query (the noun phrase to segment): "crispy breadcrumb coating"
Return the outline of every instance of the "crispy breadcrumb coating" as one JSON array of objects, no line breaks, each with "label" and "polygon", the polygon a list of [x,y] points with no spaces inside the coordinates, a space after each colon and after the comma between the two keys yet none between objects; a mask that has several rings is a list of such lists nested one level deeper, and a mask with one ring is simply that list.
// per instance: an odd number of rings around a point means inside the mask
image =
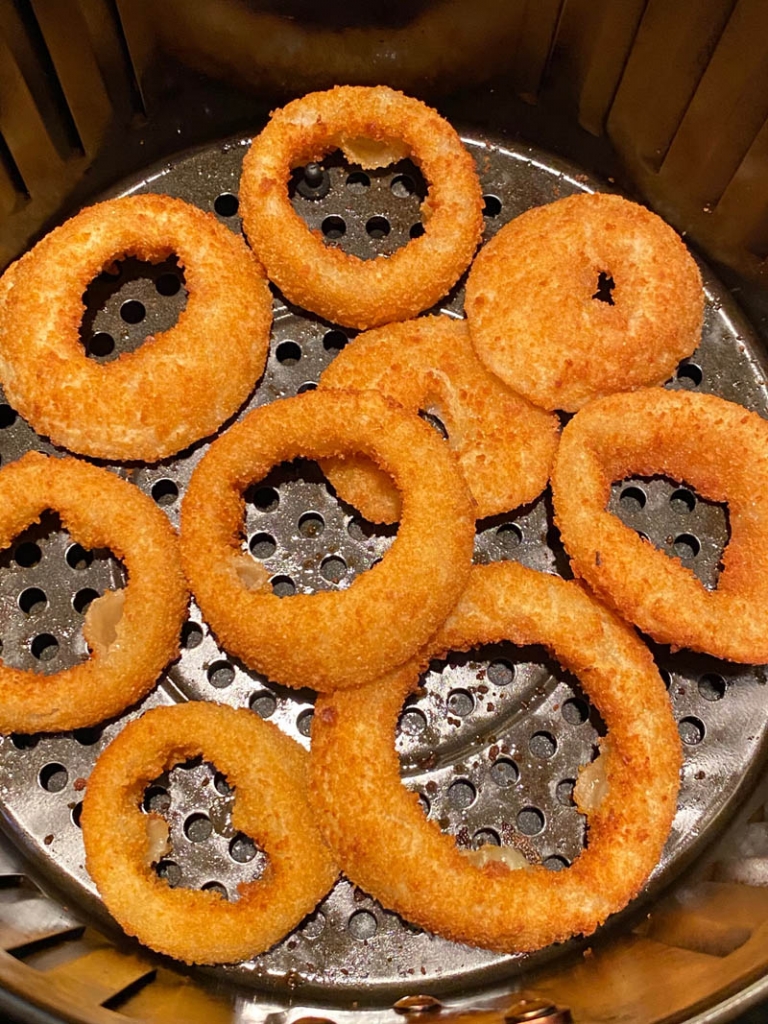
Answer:
[{"label": "crispy breadcrumb coating", "polygon": [[[57,511],[64,529],[86,549],[108,548],[124,564],[129,579],[124,590],[107,593],[93,603],[84,625],[84,636],[93,654],[87,661],[47,676],[0,664],[0,732],[51,732],[91,726],[113,716],[143,697],[153,686],[168,663],[178,655],[181,629],[189,600],[182,572],[177,538],[166,516],[146,494],[110,471],[70,458],[60,459],[31,452],[0,470],[0,550],[48,510]],[[113,605],[107,629],[101,621],[108,605]]]},{"label": "crispy breadcrumb coating", "polygon": [[[74,452],[104,459],[154,461],[171,455],[212,433],[241,406],[254,387],[266,364],[272,309],[271,296],[263,270],[243,241],[209,214],[177,199],[160,195],[135,195],[101,203],[86,209],[49,234],[4,275],[5,286],[0,286],[0,379],[9,402],[41,434]],[[79,333],[84,311],[83,295],[91,281],[107,266],[129,255],[156,263],[175,253],[185,273],[187,304],[172,329],[147,338],[139,348],[103,365],[87,357]]]},{"label": "crispy breadcrumb coating", "polygon": [[[559,435],[559,419],[532,405],[484,369],[471,348],[466,323],[442,315],[393,324],[360,335],[337,356],[321,377],[319,388],[375,389],[413,413],[424,411],[435,416],[445,425],[449,447],[453,450],[476,503],[478,518],[501,514],[533,500],[546,488]],[[325,462],[321,466],[340,495],[371,521],[391,523],[400,519],[401,499],[390,478],[364,459],[353,457]]]},{"label": "crispy breadcrumb coating", "polygon": [[[590,596],[582,586],[508,562],[474,567],[462,600],[422,655],[408,665],[366,687],[322,696],[317,703],[312,728],[310,792],[320,827],[346,876],[388,908],[423,928],[457,941],[505,952],[531,951],[578,934],[589,934],[639,892],[659,860],[675,813],[681,761],[680,740],[666,690],[649,651],[630,628]],[[598,806],[587,810],[588,846],[568,868],[553,873],[541,864],[513,871],[499,859],[478,867],[433,820],[427,820],[416,793],[402,786],[394,738],[401,705],[431,658],[505,639],[520,645],[542,644],[577,677],[606,724],[608,740],[601,748],[608,788]]]},{"label": "crispy breadcrumb coating", "polygon": [[[700,342],[704,299],[699,268],[674,230],[647,209],[615,195],[597,193],[573,196],[529,210],[505,225],[477,256],[468,278],[465,305],[472,343],[487,368],[543,409],[574,411],[599,396],[664,382]],[[609,302],[598,299],[600,274],[614,281]]]},{"label": "crispy breadcrumb coating", "polygon": [[[278,683],[322,691],[363,684],[410,658],[435,632],[458,600],[470,571],[474,539],[474,505],[452,452],[429,425],[376,393],[323,390],[281,400],[255,410],[213,443],[194,471],[181,508],[181,541],[184,570],[201,610],[225,649]],[[266,570],[242,550],[243,492],[248,485],[260,481],[274,465],[300,457],[317,459],[363,453],[391,475],[403,496],[403,514],[396,539],[379,564],[358,576],[347,589],[279,598],[272,590]]]},{"label": "crispy breadcrumb coating", "polygon": [[[296,742],[250,711],[209,703],[193,702],[150,710],[127,725],[101,754],[88,780],[81,820],[87,867],[107,907],[126,932],[153,949],[189,963],[227,963],[247,959],[271,947],[310,913],[335,882],[338,872],[314,823],[307,799],[308,755]],[[211,761],[236,791],[232,814],[232,827],[254,839],[265,851],[269,860],[261,878],[238,885],[238,899],[231,902],[215,891],[170,888],[151,865],[168,851],[162,817],[141,812],[145,788],[175,765],[199,756]]]},{"label": "crispy breadcrumb coating", "polygon": [[[273,281],[290,301],[339,324],[365,329],[412,317],[442,299],[472,260],[483,230],[483,200],[475,163],[452,126],[422,102],[387,87],[339,86],[325,92],[311,93],[274,112],[266,128],[257,136],[244,160],[239,197],[244,229],[249,241]],[[350,161],[367,168],[381,167],[410,155],[423,174],[430,189],[421,210],[425,234],[409,241],[393,255],[364,260],[324,244],[321,234],[312,232],[291,204],[287,187],[292,168],[321,158],[328,152],[340,148]]]},{"label": "crispy breadcrumb coating", "polygon": [[[659,642],[700,651],[732,661],[761,664],[768,661],[768,425],[759,415],[719,397],[657,388],[604,398],[583,408],[565,428],[553,471],[555,518],[575,573],[584,579],[599,597]],[[661,475],[690,485],[705,499],[728,504],[730,536],[721,559],[723,567],[716,589],[709,591],[678,558],[670,558],[606,509],[612,483],[633,475]]]}]

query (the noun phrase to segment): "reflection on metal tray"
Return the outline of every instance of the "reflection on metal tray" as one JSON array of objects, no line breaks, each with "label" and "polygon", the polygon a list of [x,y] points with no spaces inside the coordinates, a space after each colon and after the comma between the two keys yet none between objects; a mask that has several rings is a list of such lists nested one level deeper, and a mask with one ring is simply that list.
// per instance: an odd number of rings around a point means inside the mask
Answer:
[{"label": "reflection on metal tray", "polygon": [[[405,785],[418,792],[429,815],[465,845],[514,842],[524,845],[554,871],[567,866],[584,844],[584,820],[572,804],[572,788],[579,766],[591,759],[601,725],[576,683],[538,651],[501,645],[435,664],[425,678],[423,695],[407,703],[397,735]],[[75,904],[104,915],[84,867],[78,820],[82,788],[97,754],[128,718],[155,704],[203,698],[251,708],[308,746],[313,694],[275,686],[226,655],[193,608],[183,636],[183,655],[141,707],[102,728],[49,737],[11,737],[0,741],[0,793],[4,818],[23,851]],[[409,991],[445,991],[496,980],[557,955],[556,949],[525,957],[506,957],[449,943],[413,928],[343,880],[306,921],[272,951],[246,964],[213,973],[287,997],[296,989],[327,998],[393,999]],[[656,654],[669,688],[686,755],[680,806],[669,842],[651,883],[653,892],[681,868],[733,812],[763,755],[768,725],[764,670],[658,648]],[[279,468],[249,491],[243,545],[270,570],[277,593],[343,588],[385,552],[394,531],[373,528],[337,499],[315,466],[298,463]],[[3,657],[13,664],[53,671],[86,654],[80,626],[90,599],[123,581],[119,565],[106,553],[85,553],[64,536],[54,518],[22,536],[0,562]],[[393,251],[419,230],[423,182],[412,163],[364,173],[331,155],[318,172],[294,176],[294,204],[327,241],[367,258]],[[207,764],[177,768],[147,793],[147,805],[169,814],[173,851],[159,869],[172,884],[218,886],[236,899],[236,884],[263,871],[264,858],[252,843],[232,831],[228,810],[232,798]],[[185,302],[182,271],[172,259],[154,268],[125,260],[118,275],[104,274],[87,290],[83,340],[92,358],[108,361],[173,323]],[[727,534],[726,515],[677,482],[635,480],[616,485],[611,505],[625,521],[689,565],[712,587]],[[719,393],[767,415],[768,395],[754,339],[722,288],[705,272],[707,308],[702,345],[668,385]],[[596,181],[535,151],[475,137],[466,140],[478,162],[486,198],[486,239],[518,212],[569,194],[599,187]],[[314,387],[324,368],[354,334],[294,308],[278,297],[268,367],[247,408]],[[119,186],[114,193],[162,191],[198,204],[238,232],[237,197],[240,164],[248,140],[234,140],[183,156]],[[514,558],[544,572],[568,572],[546,495],[524,509],[478,524],[476,561]],[[201,445],[152,467],[120,469],[157,501],[175,524],[189,474],[207,446]],[[51,451],[8,406],[0,406],[0,454],[6,463],[33,446]],[[462,283],[440,308],[461,316]]]}]

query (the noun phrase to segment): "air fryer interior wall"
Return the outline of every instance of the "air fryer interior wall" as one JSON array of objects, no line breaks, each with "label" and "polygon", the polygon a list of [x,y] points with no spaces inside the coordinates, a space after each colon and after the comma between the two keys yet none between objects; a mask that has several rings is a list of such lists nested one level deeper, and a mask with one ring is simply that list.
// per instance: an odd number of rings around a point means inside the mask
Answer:
[{"label": "air fryer interior wall", "polygon": [[[702,165],[735,172],[700,218],[692,201],[676,203],[689,184],[698,204],[694,138],[708,112],[715,121],[721,104],[705,98],[733,74],[732,93],[738,96],[738,82],[759,70],[766,16],[755,3],[671,4],[531,3],[500,8],[487,4],[473,10],[489,20],[487,35],[501,40],[483,68],[493,76],[479,84],[456,57],[459,38],[440,56],[442,71],[437,77],[404,50],[390,80],[426,97],[461,128],[501,132],[535,142],[651,201],[678,227],[696,229],[712,255],[731,264],[719,269],[764,332],[765,295],[760,286],[761,179],[755,173],[764,144],[758,97],[749,97],[730,132],[711,137],[711,149],[731,146],[730,164],[723,154]],[[73,0],[63,5],[17,2],[0,8],[0,209],[4,209],[0,259],[10,259],[43,231],[117,180],[181,149],[259,127],[274,104],[298,90],[284,70],[273,80],[267,65],[253,81],[234,43],[248,53],[248,19],[275,13],[244,3],[201,3],[214,24],[239,26],[237,33],[193,32],[192,5],[138,3]],[[655,907],[648,921],[605,931],[586,956],[556,962],[521,982],[573,1011],[575,1020],[644,1022],[721,1019],[760,995],[768,948],[765,865],[727,839]],[[72,1020],[116,1020],[114,1013],[148,1019],[257,1020],[271,1011],[284,1014],[284,1003],[244,996],[156,962],[128,943],[106,940],[24,882],[30,871],[10,849],[4,871],[10,907],[33,901],[39,925],[28,935],[13,934],[13,912],[4,917],[0,963],[0,982],[25,1003],[53,1007]],[[472,5],[423,3],[415,13],[375,11],[349,31],[401,31],[442,6],[472,18]],[[446,1000],[455,1011],[488,1005],[495,1019],[510,1002],[503,988]],[[742,233],[709,234],[709,221],[728,224],[739,195],[753,218]],[[327,23],[298,4],[291,13],[310,39],[344,17],[331,10]],[[676,157],[676,192],[663,181],[664,159],[646,160],[649,137]],[[295,84],[321,86],[323,67],[297,70]],[[339,1021],[358,1015],[351,1005],[319,1011]],[[739,822],[762,815],[760,794],[744,808]],[[404,45],[429,47],[423,35],[406,34]],[[692,156],[687,179],[678,168],[686,151]],[[410,82],[397,82],[398,68],[413,68]],[[307,1012],[296,1006],[281,1017],[288,1021]],[[396,1019],[391,1009],[366,1015]]]}]

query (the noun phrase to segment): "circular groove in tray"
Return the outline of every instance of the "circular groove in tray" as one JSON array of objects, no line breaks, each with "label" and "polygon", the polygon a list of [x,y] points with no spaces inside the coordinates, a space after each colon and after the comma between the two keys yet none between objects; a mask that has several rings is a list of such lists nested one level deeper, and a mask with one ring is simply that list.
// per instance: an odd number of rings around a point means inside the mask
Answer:
[{"label": "circular groove in tray", "polygon": [[[425,694],[405,707],[398,740],[406,785],[420,792],[430,815],[465,844],[500,841],[525,843],[554,869],[576,856],[583,840],[583,820],[570,803],[570,788],[580,765],[591,758],[599,725],[573,681],[539,652],[502,645],[436,664],[425,680]],[[513,959],[444,942],[415,930],[343,880],[312,917],[273,950],[249,964],[219,969],[222,975],[287,992],[302,983],[320,994],[365,992],[385,999],[409,989],[445,988],[489,981],[552,953]],[[702,841],[699,836],[723,823],[765,747],[767,719],[762,668],[728,665],[706,657],[658,649],[657,658],[667,678],[686,753],[680,808],[655,884],[669,877]],[[301,463],[279,469],[252,491],[247,508],[244,542],[275,576],[284,591],[342,587],[379,557],[391,541],[392,530],[373,530],[334,496],[314,466]],[[0,796],[3,814],[21,847],[74,899],[100,912],[94,889],[85,872],[77,816],[83,783],[99,750],[135,710],[103,729],[50,737],[0,740]],[[120,567],[104,552],[88,563],[50,519],[0,557],[0,631],[4,658],[30,668],[37,662],[31,646],[37,637],[55,637],[59,649],[38,642],[36,650],[55,654],[39,668],[58,668],[85,654],[80,627],[88,594],[121,585]],[[362,176],[332,156],[325,164],[330,188],[320,199],[294,198],[311,225],[359,256],[395,251],[419,222],[419,173],[406,164]],[[231,659],[218,646],[193,606],[181,658],[143,706],[192,698],[249,706],[307,745],[314,695],[276,686]],[[232,894],[238,881],[255,876],[263,862],[232,834],[226,802],[208,765],[175,770],[168,781],[174,863],[185,885],[219,882]],[[118,278],[103,277],[88,290],[84,337],[95,358],[110,359],[173,323],[184,303],[183,278],[173,260],[152,269],[126,261]],[[728,528],[723,512],[669,481],[625,481],[613,489],[612,508],[670,553],[682,555],[711,587]],[[708,297],[703,343],[669,386],[712,391],[767,415],[768,398],[755,342],[724,291],[705,271]],[[474,137],[467,140],[478,161],[487,202],[486,239],[517,212],[599,184],[537,152]],[[268,366],[248,408],[311,387],[339,349],[355,334],[288,306],[278,295]],[[214,212],[234,230],[240,230],[235,198],[246,139],[190,153],[120,186],[114,193],[156,191],[174,194]],[[478,525],[476,560],[517,559],[537,569],[568,574],[546,495],[526,508]],[[177,522],[181,496],[204,443],[175,459],[150,467],[123,470]],[[52,450],[6,407],[0,410],[0,454],[5,464],[31,447]],[[200,842],[189,839],[189,819],[202,814],[212,823],[211,835]],[[450,315],[461,315],[461,286],[441,305]]]}]

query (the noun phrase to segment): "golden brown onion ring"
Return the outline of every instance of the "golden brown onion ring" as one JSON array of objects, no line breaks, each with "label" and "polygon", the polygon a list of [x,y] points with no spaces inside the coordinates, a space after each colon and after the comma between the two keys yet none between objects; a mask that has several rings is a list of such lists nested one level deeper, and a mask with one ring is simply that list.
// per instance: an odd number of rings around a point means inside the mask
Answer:
[{"label": "golden brown onion ring", "polygon": [[[246,236],[271,279],[291,301],[334,322],[363,329],[413,317],[442,298],[472,260],[483,230],[482,195],[474,161],[451,126],[426,104],[386,87],[344,86],[302,97],[276,111],[245,157],[240,187],[240,204]],[[349,160],[365,167],[385,166],[409,154],[420,167],[430,189],[421,211],[426,231],[390,256],[365,260],[325,245],[321,236],[312,232],[293,207],[287,193],[290,170],[340,147]]]},{"label": "golden brown onion ring", "polygon": [[[468,278],[465,306],[472,342],[478,355],[489,370],[542,408],[574,411],[593,398],[663,382],[699,344],[703,317],[703,291],[698,267],[675,231],[647,209],[611,194],[581,194],[529,210],[503,227],[478,255]],[[610,303],[596,298],[601,273],[614,280]]]},{"label": "golden brown onion ring", "polygon": [[[337,356],[321,377],[320,388],[377,390],[414,414],[423,411],[436,416],[445,426],[449,442],[477,505],[477,518],[500,514],[536,498],[546,486],[558,440],[559,424],[557,418],[530,404],[485,370],[472,351],[465,322],[445,317],[429,317],[383,327],[359,336]],[[340,496],[373,522],[395,523],[400,517],[400,498],[389,477],[363,458],[325,461],[321,466]]]},{"label": "golden brown onion ring", "polygon": [[[768,517],[764,508],[768,491],[768,422],[741,406],[711,395],[649,389],[629,394],[612,396],[586,406],[565,428],[553,473],[553,490],[556,520],[574,569],[600,597],[659,642],[700,651],[734,661],[750,663],[768,662]],[[705,499],[728,504],[730,538],[722,556],[722,571],[716,590],[708,591],[690,569],[660,551],[606,509],[612,483],[633,475],[662,475],[690,485]]]},{"label": "golden brown onion ring", "polygon": [[86,662],[50,675],[27,672],[0,662],[0,732],[49,732],[95,725],[137,701],[150,690],[165,667],[178,654],[180,633],[187,605],[187,594],[183,578],[176,536],[165,515],[137,488],[106,470],[71,459],[59,459],[32,452],[0,471],[0,550],[5,549],[19,533],[38,520],[45,509],[58,512],[64,529],[86,549],[107,548],[124,563],[128,576],[122,607],[116,607],[110,591],[93,603],[85,622],[84,635],[93,653]]},{"label": "golden brown onion ring", "polygon": [[[506,952],[530,951],[577,934],[588,934],[636,895],[659,860],[675,811],[681,761],[679,736],[664,686],[649,652],[633,631],[576,585],[510,562],[474,568],[463,597],[418,664],[417,660],[374,685],[319,698],[312,726],[310,793],[319,825],[346,876],[389,908],[424,928],[455,940]],[[403,787],[394,742],[399,710],[428,659],[506,639],[519,645],[544,644],[563,666],[575,673],[606,724],[609,742],[601,747],[608,791],[588,815],[588,845],[570,867],[554,874],[541,865],[510,871],[500,860],[478,867],[423,812],[416,794]],[[577,782],[576,800],[587,811],[588,799]]]},{"label": "golden brown onion ring", "polygon": [[[189,963],[222,963],[243,960],[264,951],[292,930],[332,887],[338,873],[312,819],[306,796],[307,753],[294,741],[249,711],[199,702],[154,709],[128,724],[101,754],[88,780],[81,818],[87,868],[110,912],[125,930],[151,948]],[[210,760],[236,790],[231,825],[257,841],[270,858],[262,878],[238,885],[239,898],[232,903],[216,892],[171,887],[154,872],[152,862],[160,857],[151,840],[154,821],[162,826],[160,815],[141,813],[145,787],[175,765],[198,756]]]},{"label": "golden brown onion ring", "polygon": [[[432,428],[374,392],[315,391],[260,407],[214,442],[195,470],[182,505],[181,541],[184,570],[205,618],[225,648],[254,669],[285,685],[325,690],[362,684],[410,658],[441,624],[458,599],[469,573],[474,539],[474,507],[454,457]],[[263,478],[274,465],[300,457],[321,459],[362,452],[393,477],[403,496],[403,513],[398,535],[380,563],[358,577],[347,590],[278,598],[272,591],[267,571],[242,550],[243,490]]]},{"label": "golden brown onion ring", "polygon": [[[179,200],[161,195],[138,195],[102,203],[86,209],[49,234],[15,266],[0,313],[0,376],[8,400],[35,430],[73,451],[105,459],[154,461],[167,456],[212,433],[244,403],[264,368],[271,321],[271,297],[264,273],[244,242],[210,215]],[[187,305],[174,328],[146,339],[140,348],[102,366],[87,357],[79,336],[85,288],[105,267],[128,255],[155,263],[175,253],[184,269],[188,296]]]}]

